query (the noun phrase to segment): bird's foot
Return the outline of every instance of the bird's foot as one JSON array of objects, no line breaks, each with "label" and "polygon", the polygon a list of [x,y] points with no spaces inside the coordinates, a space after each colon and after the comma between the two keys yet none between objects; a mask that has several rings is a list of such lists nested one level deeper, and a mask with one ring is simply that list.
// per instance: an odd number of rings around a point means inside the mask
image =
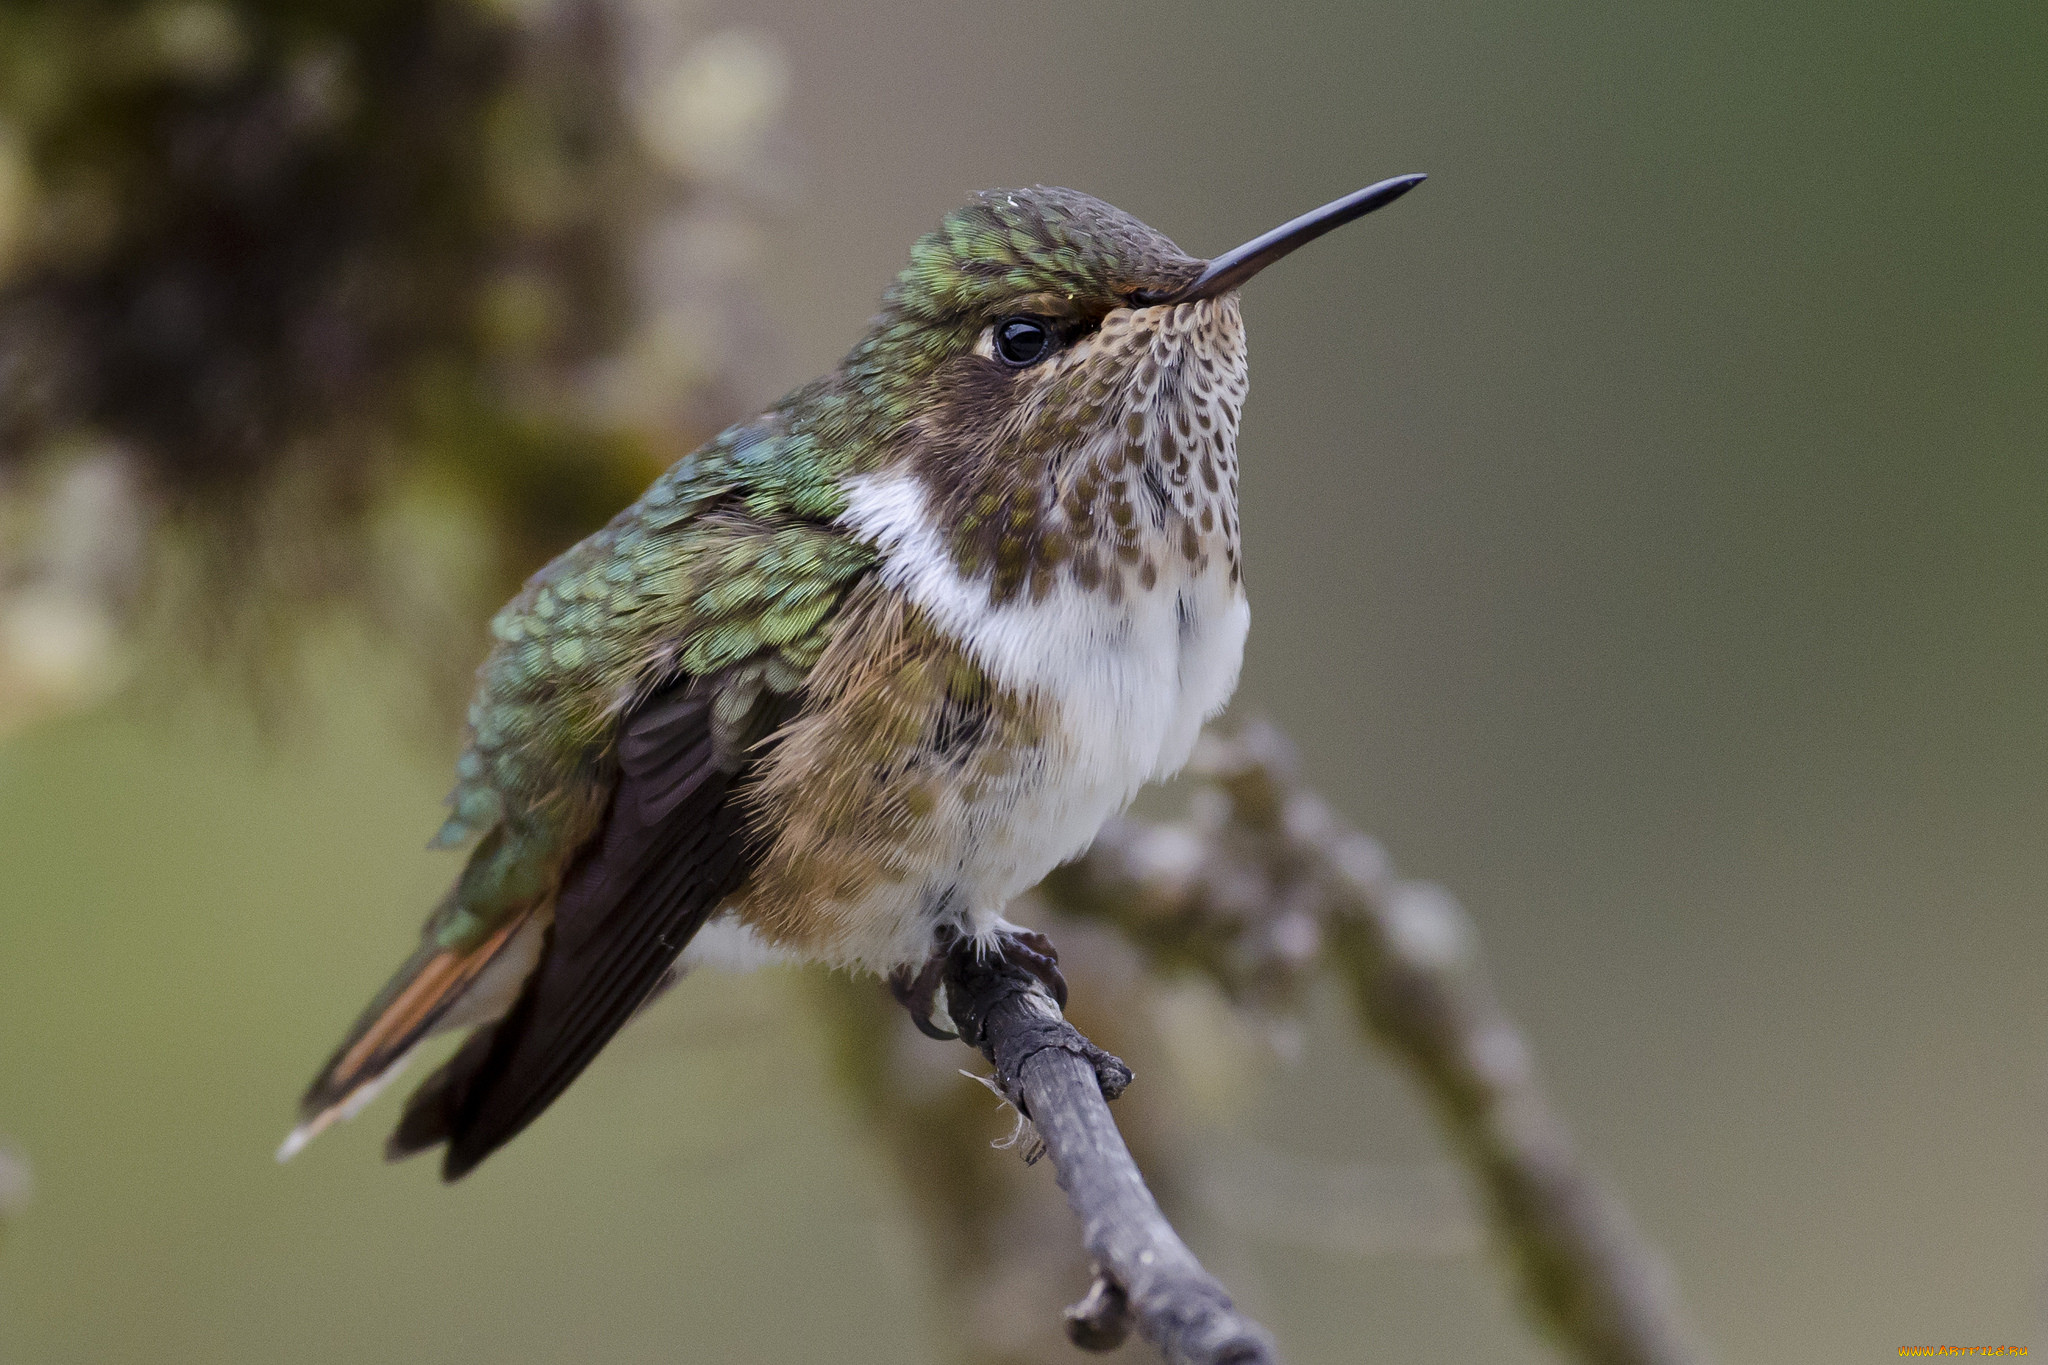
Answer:
[{"label": "bird's foot", "polygon": [[1016,968],[1038,982],[1063,1010],[1068,1000],[1068,985],[1059,969],[1057,950],[1043,933],[1004,922],[989,938],[964,935],[948,924],[935,932],[931,956],[918,968],[901,968],[889,977],[890,990],[922,1033],[937,1040],[953,1040],[961,1035],[935,1023],[940,993],[953,960],[964,953],[971,965],[982,966],[994,961]]},{"label": "bird's foot", "polygon": [[1063,1010],[1068,1002],[1068,986],[1058,966],[1058,953],[1047,936],[1040,932],[1004,923],[995,936],[996,954],[1003,962],[1021,969],[1037,980]]},{"label": "bird's foot", "polygon": [[[972,937],[945,926],[934,935],[932,955],[920,966],[902,968],[888,979],[892,991],[921,1032],[938,1039],[960,1038],[995,1063],[996,1073],[988,1082],[1028,1117],[1022,1086],[1023,1063],[1049,1047],[1085,1058],[1093,1066],[1105,1098],[1115,1099],[1130,1083],[1133,1075],[1121,1060],[1095,1046],[1062,1017],[1068,986],[1059,970],[1057,952],[1043,933],[1004,923],[991,935]],[[1016,1009],[1018,998],[1042,992],[1061,1008],[1048,1014],[1041,1006]],[[934,1022],[942,1009],[951,1031]]]}]

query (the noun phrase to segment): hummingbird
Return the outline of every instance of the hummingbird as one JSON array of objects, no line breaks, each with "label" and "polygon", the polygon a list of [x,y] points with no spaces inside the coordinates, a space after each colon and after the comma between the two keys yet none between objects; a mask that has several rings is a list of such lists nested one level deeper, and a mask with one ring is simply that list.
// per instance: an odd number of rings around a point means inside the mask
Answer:
[{"label": "hummingbird", "polygon": [[918,241],[867,330],[836,369],[681,458],[611,522],[540,569],[493,619],[439,847],[471,846],[466,865],[426,922],[416,949],[362,1014],[306,1092],[280,1160],[371,1101],[429,1036],[466,1028],[469,1036],[409,1098],[385,1149],[393,1160],[441,1147],[444,1179],[459,1180],[553,1103],[642,1005],[673,979],[697,936],[884,976],[938,1037],[931,965],[960,943],[1025,965],[1065,1001],[1051,944],[1002,917],[1009,901],[1086,847],[1147,781],[1172,777],[1235,688],[1249,623],[1239,544],[1237,432],[1248,380],[1239,286],[1304,243],[1397,199],[1425,178],[1416,173],[1369,185],[1205,262],[1128,214],[1079,191],[1044,187],[983,192]]}]

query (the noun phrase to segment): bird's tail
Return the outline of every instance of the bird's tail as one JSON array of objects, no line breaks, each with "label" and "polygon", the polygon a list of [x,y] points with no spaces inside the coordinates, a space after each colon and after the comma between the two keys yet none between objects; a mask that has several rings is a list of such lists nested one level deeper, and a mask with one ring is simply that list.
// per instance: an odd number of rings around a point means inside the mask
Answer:
[{"label": "bird's tail", "polygon": [[445,948],[428,938],[371,1003],[309,1087],[300,1104],[301,1120],[277,1150],[278,1161],[289,1159],[333,1123],[354,1116],[402,1071],[415,1047],[427,1037],[450,1029],[493,1022],[509,1007],[537,962],[544,930],[541,917],[530,908],[511,917],[484,940],[465,948]]}]

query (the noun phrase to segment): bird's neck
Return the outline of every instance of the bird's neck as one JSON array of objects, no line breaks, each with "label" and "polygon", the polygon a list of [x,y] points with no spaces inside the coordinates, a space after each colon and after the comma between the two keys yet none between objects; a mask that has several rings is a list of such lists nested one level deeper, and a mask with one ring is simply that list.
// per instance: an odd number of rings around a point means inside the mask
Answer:
[{"label": "bird's neck", "polygon": [[961,580],[985,584],[989,605],[1039,600],[1068,583],[1118,600],[1216,564],[1238,580],[1236,434],[1246,383],[1243,335],[1234,298],[1191,305],[1117,312],[1019,398],[1004,377],[970,366],[938,374],[872,457],[849,466],[850,523],[879,544],[918,542],[945,556]]}]

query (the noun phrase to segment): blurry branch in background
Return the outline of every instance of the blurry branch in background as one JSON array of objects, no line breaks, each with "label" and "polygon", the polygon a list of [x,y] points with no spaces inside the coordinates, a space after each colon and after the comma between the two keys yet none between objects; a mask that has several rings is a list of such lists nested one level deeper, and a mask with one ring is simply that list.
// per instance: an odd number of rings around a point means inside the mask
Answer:
[{"label": "blurry branch in background", "polygon": [[1188,823],[1159,825],[1126,818],[1111,824],[1084,858],[1054,873],[1038,894],[1064,915],[1110,923],[1136,945],[1157,972],[1199,972],[1239,1004],[1265,1011],[1290,1009],[1314,976],[1332,972],[1347,986],[1362,1025],[1404,1064],[1426,1096],[1482,1194],[1496,1233],[1536,1317],[1579,1359],[1599,1365],[1683,1365],[1706,1357],[1683,1322],[1663,1261],[1638,1233],[1618,1199],[1584,1166],[1561,1119],[1538,1085],[1530,1049],[1500,1006],[1481,966],[1475,931],[1464,911],[1439,887],[1398,880],[1378,844],[1342,823],[1301,781],[1294,749],[1272,725],[1253,723],[1205,736],[1188,773],[1201,783]]},{"label": "blurry branch in background", "polygon": [[441,703],[460,700],[482,623],[530,568],[603,521],[735,413],[736,387],[762,341],[752,300],[754,213],[776,193],[772,139],[786,80],[776,49],[743,33],[693,34],[675,6],[627,0],[440,0],[342,5],[319,0],[180,0],[142,5],[75,0],[0,0],[0,730],[102,698],[138,655],[240,665],[258,685],[279,679],[307,625],[339,609],[406,648]]},{"label": "blurry branch in background", "polygon": [[4,1144],[0,1144],[0,1235],[4,1235],[7,1225],[27,1204],[31,1197],[33,1185],[29,1166],[24,1158]]}]

